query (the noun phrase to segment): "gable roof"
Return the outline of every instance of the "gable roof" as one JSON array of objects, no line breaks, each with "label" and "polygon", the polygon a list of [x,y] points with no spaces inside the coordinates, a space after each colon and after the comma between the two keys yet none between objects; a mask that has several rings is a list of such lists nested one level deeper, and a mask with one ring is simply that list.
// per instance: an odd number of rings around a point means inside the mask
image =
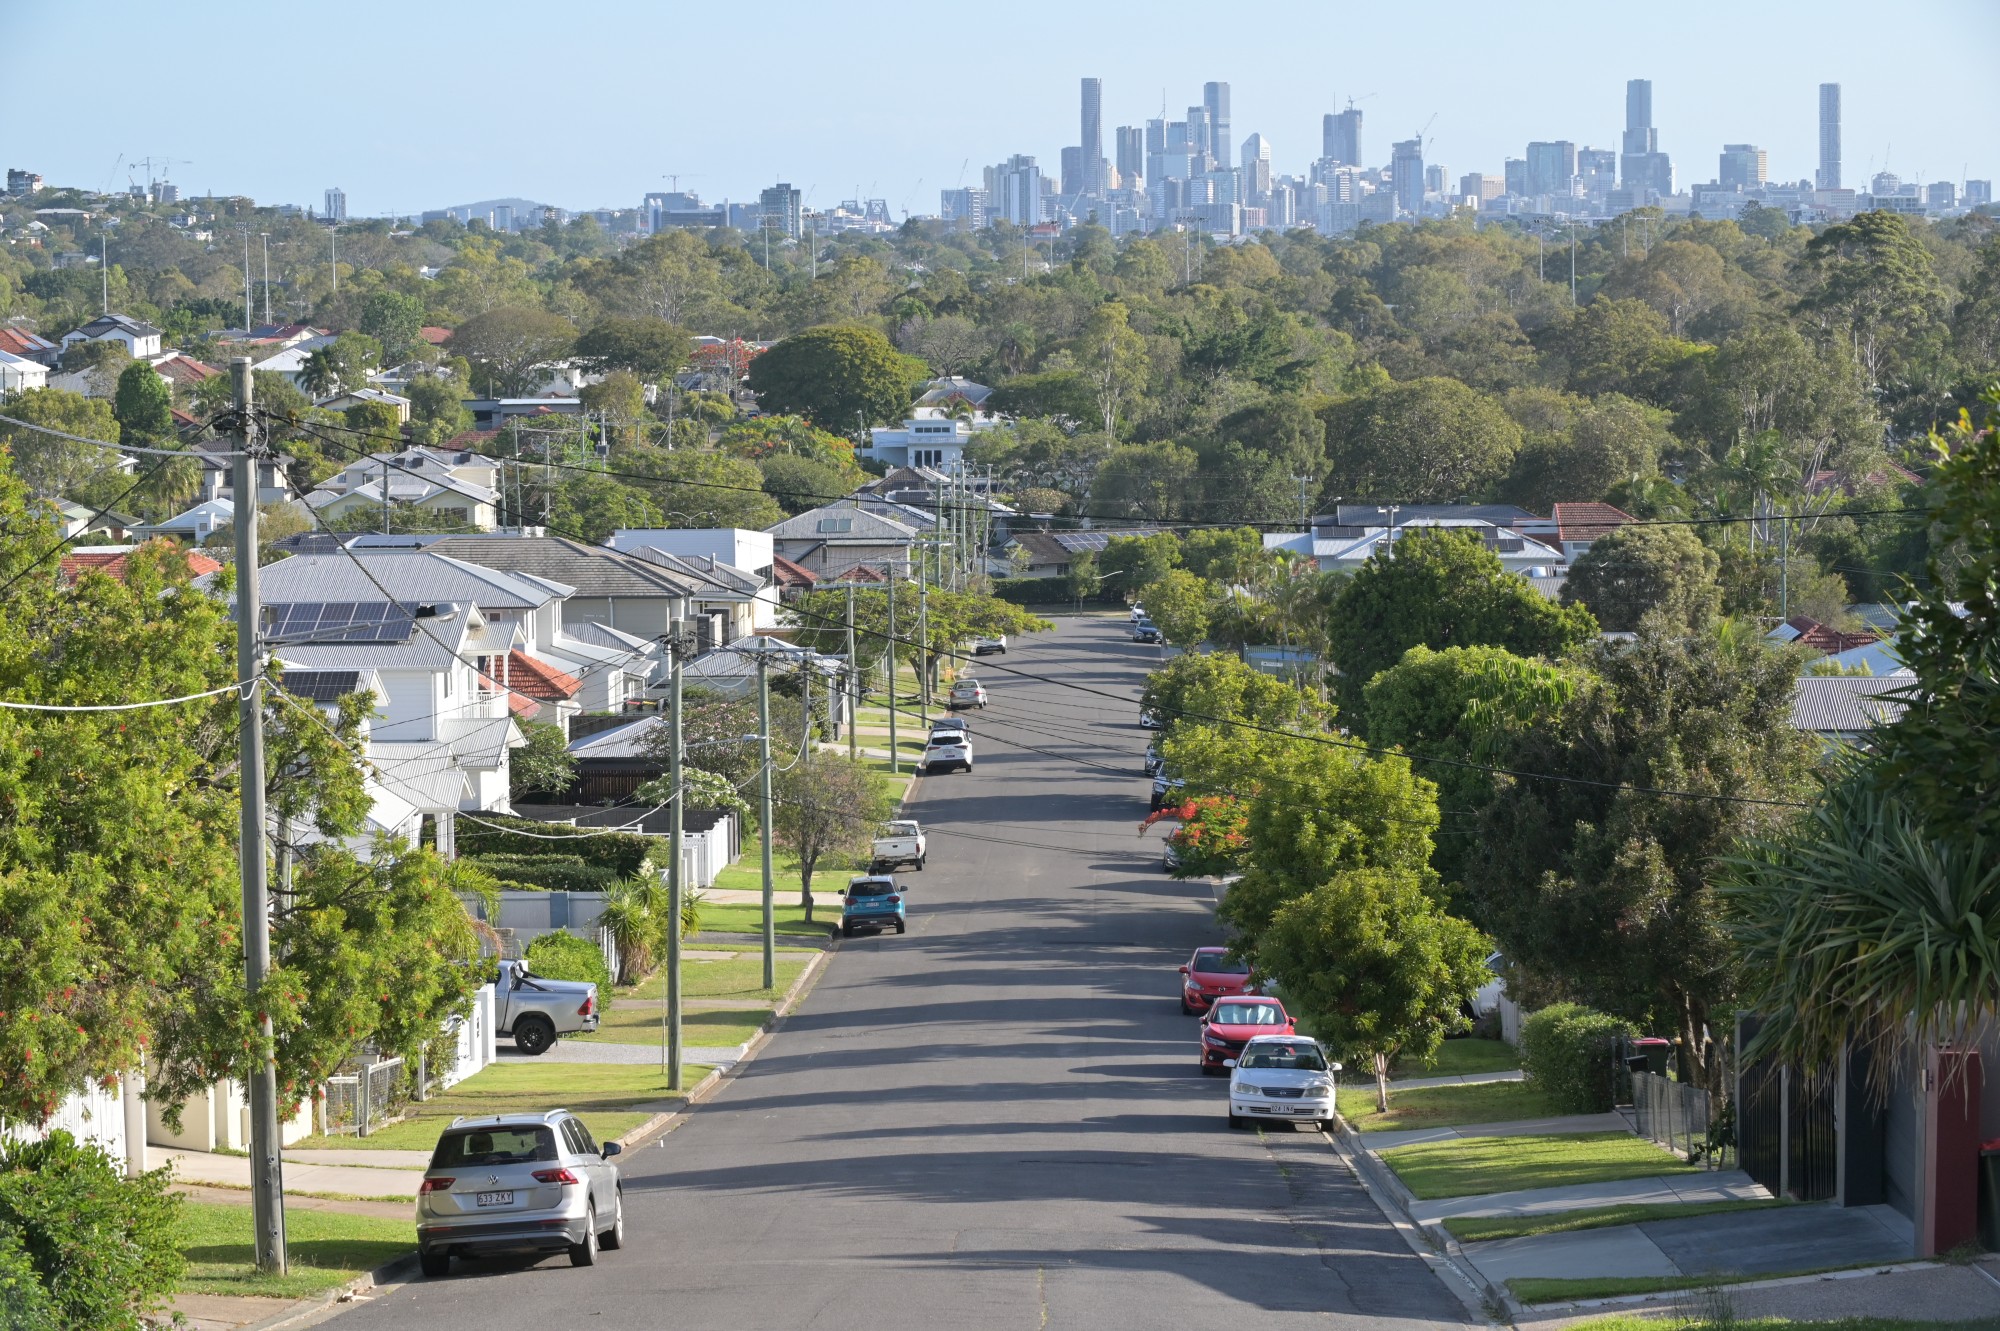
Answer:
[{"label": "gable roof", "polygon": [[1559,539],[1565,542],[1593,541],[1620,527],[1638,521],[1633,516],[1608,503],[1594,502],[1563,502],[1552,505],[1552,517],[1557,526]]},{"label": "gable roof", "polygon": [[162,336],[161,330],[146,323],[121,314],[107,313],[96,317],[74,331],[86,338],[99,339],[119,330],[133,337],[155,337]]},{"label": "gable roof", "polygon": [[809,590],[817,583],[817,576],[809,570],[781,555],[773,554],[772,578],[780,587]]},{"label": "gable roof", "polygon": [[[82,549],[63,556],[60,561],[59,576],[63,584],[72,585],[87,572],[97,571],[120,581],[124,580],[130,557],[142,546],[134,546],[100,551]],[[218,572],[225,566],[221,562],[198,550],[181,551],[185,558],[189,576],[198,577]]]},{"label": "gable roof", "polygon": [[504,683],[510,689],[540,702],[560,702],[573,697],[581,688],[581,682],[575,677],[533,657],[517,648],[509,651],[504,666]]},{"label": "gable roof", "polygon": [[344,601],[367,602],[389,599],[413,603],[471,603],[486,611],[497,609],[533,609],[571,594],[566,585],[528,576],[519,576],[443,555],[433,547],[423,550],[377,550],[363,547],[336,553],[302,553],[262,568],[260,575],[262,597],[268,602]]},{"label": "gable roof", "polygon": [[1770,635],[1799,643],[1830,655],[1876,644],[1882,640],[1882,635],[1871,631],[1846,632],[1835,629],[1805,615],[1795,615]]},{"label": "gable roof", "polygon": [[1796,680],[1791,716],[1792,724],[1799,729],[1824,734],[1856,735],[1899,718],[1908,705],[1904,699],[1892,695],[1910,688],[1912,676],[1807,676]]},{"label": "gable roof", "polygon": [[711,597],[722,595],[753,596],[764,587],[766,580],[754,573],[708,556],[681,556],[652,546],[637,546],[628,553],[657,565],[685,579],[701,595]]},{"label": "gable roof", "polygon": [[0,351],[6,351],[31,360],[39,360],[43,356],[59,350],[55,344],[27,330],[11,326],[0,326]]},{"label": "gable roof", "polygon": [[683,598],[697,593],[685,581],[665,568],[609,548],[590,546],[563,537],[496,534],[449,536],[426,547],[436,553],[484,567],[523,573],[565,584],[579,597],[664,597]]},{"label": "gable roof", "polygon": [[[916,529],[894,519],[867,511],[853,500],[845,499],[798,514],[764,530],[778,540],[805,540],[829,543],[912,544],[918,535]],[[845,524],[840,530],[825,530],[822,523]]]}]

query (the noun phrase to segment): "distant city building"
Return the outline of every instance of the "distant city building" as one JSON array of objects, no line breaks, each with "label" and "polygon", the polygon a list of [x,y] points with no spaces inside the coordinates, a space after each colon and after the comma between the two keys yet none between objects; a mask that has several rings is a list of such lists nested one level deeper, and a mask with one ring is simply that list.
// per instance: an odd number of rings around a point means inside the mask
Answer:
[{"label": "distant city building", "polygon": [[1058,193],[1066,199],[1073,199],[1083,194],[1083,150],[1079,147],[1066,147],[1061,149]]},{"label": "distant city building", "polygon": [[339,222],[347,220],[347,200],[343,189],[336,187],[325,190],[324,197],[324,216],[328,221]]},{"label": "distant city building", "polygon": [[989,219],[1003,219],[1023,227],[1038,225],[1043,219],[1043,208],[1046,191],[1043,176],[1033,156],[1017,154],[1001,164],[987,169],[985,193]]},{"label": "distant city building", "polygon": [[1422,210],[1424,186],[1424,177],[1421,139],[1394,142],[1392,149],[1391,174],[1391,192],[1396,212],[1400,215],[1419,216]]},{"label": "distant city building", "polygon": [[1578,151],[1576,168],[1580,187],[1586,197],[1601,207],[1617,184],[1618,153],[1614,150],[1585,147]]},{"label": "distant city building", "polygon": [[1529,182],[1527,162],[1523,159],[1508,158],[1503,163],[1505,193],[1517,197],[1528,197],[1531,193]]},{"label": "distant city building", "polygon": [[1115,164],[1124,188],[1135,188],[1134,181],[1145,176],[1145,158],[1146,152],[1145,131],[1143,127],[1121,126],[1115,130],[1116,148],[1116,159]]},{"label": "distant city building", "polygon": [[1957,206],[1957,190],[1954,182],[1942,181],[1930,184],[1925,191],[1925,206],[1933,210],[1948,210]]},{"label": "distant city building", "polygon": [[966,230],[983,230],[987,223],[986,191],[978,187],[940,191],[940,216],[942,220],[956,224]]},{"label": "distant city building", "polygon": [[1726,144],[1720,154],[1717,181],[1725,188],[1751,189],[1766,183],[1768,170],[1767,152],[1762,148],[1748,144]]},{"label": "distant city building", "polygon": [[1351,107],[1345,111],[1326,115],[1323,124],[1323,157],[1342,165],[1358,168],[1362,166],[1361,147],[1362,113]]},{"label": "distant city building", "polygon": [[1871,178],[1870,191],[1876,198],[1892,197],[1902,193],[1903,187],[1899,177],[1887,170],[1876,174]]},{"label": "distant city building", "polygon": [[1186,138],[1190,153],[1197,160],[1189,175],[1200,173],[1215,155],[1216,142],[1213,130],[1213,121],[1206,106],[1190,106],[1187,110],[1186,127]]},{"label": "distant city building", "polygon": [[1458,196],[1477,199],[1483,203],[1500,197],[1505,191],[1505,182],[1503,177],[1489,174],[1467,173],[1460,178]]},{"label": "distant city building", "polygon": [[42,188],[43,178],[40,174],[20,169],[9,169],[7,176],[7,193],[18,196],[34,193]]},{"label": "distant city building", "polygon": [[1081,170],[1080,191],[1091,198],[1102,199],[1106,191],[1101,104],[1102,84],[1099,78],[1082,78],[1081,83]]},{"label": "distant city building", "polygon": [[1227,165],[1229,146],[1233,141],[1231,133],[1230,86],[1227,82],[1209,82],[1204,85],[1204,106],[1209,131],[1208,148],[1210,155]]},{"label": "distant city building", "polygon": [[760,207],[761,229],[779,233],[796,241],[802,234],[801,192],[787,182],[780,182],[760,192]]},{"label": "distant city building", "polygon": [[1651,196],[1666,196],[1674,193],[1671,161],[1668,155],[1659,151],[1653,120],[1651,81],[1646,79],[1628,80],[1626,125],[1621,146],[1620,173],[1624,189],[1630,193],[1634,206],[1643,206]]},{"label": "distant city building", "polygon": [[1816,188],[1823,190],[1837,190],[1841,188],[1842,157],[1841,128],[1841,85],[1837,83],[1822,83],[1819,87],[1819,164],[1815,179]]},{"label": "distant city building", "polygon": [[1989,205],[1993,202],[1992,181],[1985,179],[1965,181],[1963,201],[1967,207],[1972,208]]},{"label": "distant city building", "polygon": [[1253,133],[1242,144],[1241,155],[1242,187],[1246,202],[1255,206],[1263,206],[1271,191],[1271,147],[1261,134]]},{"label": "distant city building", "polygon": [[1569,141],[1538,141],[1527,144],[1526,166],[1527,184],[1526,195],[1531,197],[1550,196],[1556,198],[1566,198],[1574,196],[1577,158],[1575,144]]}]

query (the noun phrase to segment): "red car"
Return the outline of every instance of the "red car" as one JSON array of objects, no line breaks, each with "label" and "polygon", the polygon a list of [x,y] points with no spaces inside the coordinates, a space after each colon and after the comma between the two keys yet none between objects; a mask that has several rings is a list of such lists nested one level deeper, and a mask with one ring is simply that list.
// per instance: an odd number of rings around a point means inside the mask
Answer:
[{"label": "red car", "polygon": [[1220,997],[1215,1001],[1199,1027],[1199,1065],[1204,1075],[1212,1075],[1223,1070],[1225,1060],[1236,1058],[1247,1041],[1255,1036],[1293,1034],[1296,1028],[1280,1000],[1269,996],[1239,995]]},{"label": "red car", "polygon": [[1180,971],[1184,977],[1181,1001],[1182,1014],[1205,1012],[1216,998],[1247,992],[1251,969],[1247,962],[1231,959],[1225,947],[1203,947],[1196,950],[1188,963],[1181,966]]}]

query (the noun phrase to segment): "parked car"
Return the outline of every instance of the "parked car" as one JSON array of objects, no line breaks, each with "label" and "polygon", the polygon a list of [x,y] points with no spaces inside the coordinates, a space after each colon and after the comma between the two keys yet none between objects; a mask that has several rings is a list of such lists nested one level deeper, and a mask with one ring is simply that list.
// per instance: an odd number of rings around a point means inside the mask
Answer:
[{"label": "parked car", "polygon": [[1244,1128],[1255,1118],[1283,1118],[1311,1125],[1328,1132],[1335,1117],[1336,1075],[1343,1065],[1330,1061],[1317,1041],[1295,1034],[1252,1037],[1235,1058],[1224,1061],[1232,1069],[1227,1120],[1231,1128]]},{"label": "parked car", "polygon": [[545,1112],[457,1119],[440,1135],[416,1199],[416,1236],[421,1269],[426,1277],[446,1276],[452,1258],[512,1252],[549,1253],[566,1250],[573,1266],[594,1266],[599,1250],[619,1250],[626,1242],[619,1171],[609,1161],[623,1149],[616,1141],[598,1146],[581,1120],[563,1108]]},{"label": "parked car", "polygon": [[976,656],[991,654],[1005,654],[1007,650],[1007,639],[1005,635],[977,638],[971,642],[971,655]]},{"label": "parked car", "polygon": [[1162,871],[1171,874],[1180,867],[1180,856],[1178,848],[1171,835],[1164,842],[1161,860]]},{"label": "parked car", "polygon": [[853,878],[843,893],[840,926],[843,937],[852,937],[859,928],[880,931],[891,927],[899,935],[906,931],[907,920],[904,890],[885,874]]},{"label": "parked car", "polygon": [[955,715],[948,715],[932,719],[931,728],[933,733],[940,731],[955,731],[969,736],[971,732],[969,722],[965,718]]},{"label": "parked car", "polygon": [[1160,628],[1149,620],[1144,620],[1132,627],[1132,638],[1134,642],[1157,644],[1164,640]]},{"label": "parked car", "polygon": [[1185,779],[1169,778],[1163,766],[1154,773],[1152,785],[1150,811],[1156,812],[1169,801],[1170,794],[1186,786]]},{"label": "parked car", "polygon": [[988,704],[988,693],[977,679],[962,677],[953,683],[948,699],[948,708],[955,709],[969,707],[985,708]]},{"label": "parked car", "polygon": [[1182,985],[1181,1010],[1184,1014],[1206,1012],[1216,1000],[1250,992],[1251,967],[1248,962],[1232,958],[1227,947],[1197,947],[1189,962],[1181,965]]},{"label": "parked car", "polygon": [[928,774],[961,769],[970,773],[973,766],[973,753],[970,738],[959,731],[933,731],[918,763],[919,771]]},{"label": "parked car", "polygon": [[1130,615],[1130,622],[1135,625],[1149,617],[1142,604],[1135,603],[1131,606]]},{"label": "parked car", "polygon": [[1470,1002],[1471,1014],[1475,1019],[1498,1011],[1500,1000],[1506,991],[1502,972],[1505,965],[1504,955],[1497,951],[1490,954],[1484,963],[1490,977],[1474,993]]},{"label": "parked car", "polygon": [[1139,713],[1139,724],[1142,728],[1153,729],[1163,729],[1163,722],[1153,709],[1142,707]]},{"label": "parked car", "polygon": [[913,819],[885,823],[882,834],[872,840],[870,872],[877,874],[905,866],[912,866],[919,871],[924,870],[927,851],[927,840],[919,823]]},{"label": "parked car", "polygon": [[600,1021],[595,982],[559,980],[533,975],[524,961],[501,962],[499,979],[495,983],[495,1028],[500,1036],[512,1038],[521,1053],[537,1057],[553,1047],[560,1035],[595,1031]]},{"label": "parked car", "polygon": [[1151,776],[1156,774],[1163,764],[1163,759],[1156,744],[1149,743],[1145,751],[1143,762],[1144,771],[1146,775]]},{"label": "parked car", "polygon": [[1250,1039],[1260,1035],[1291,1035],[1296,1027],[1277,998],[1265,996],[1238,995],[1215,1000],[1200,1025],[1198,1061],[1203,1075],[1211,1075],[1225,1068],[1227,1060],[1234,1059]]}]

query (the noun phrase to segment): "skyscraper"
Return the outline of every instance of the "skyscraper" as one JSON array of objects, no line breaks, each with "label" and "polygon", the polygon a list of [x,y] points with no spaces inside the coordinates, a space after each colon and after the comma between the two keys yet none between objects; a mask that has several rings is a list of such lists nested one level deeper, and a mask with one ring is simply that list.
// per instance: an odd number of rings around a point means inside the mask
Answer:
[{"label": "skyscraper", "polygon": [[1081,192],[1088,197],[1101,199],[1105,193],[1103,140],[1101,110],[1101,79],[1084,77],[1081,81]]},{"label": "skyscraper", "polygon": [[1042,174],[1033,156],[1015,155],[1003,163],[986,169],[986,209],[988,219],[1004,218],[1018,226],[1033,226],[1041,223],[1045,188]]},{"label": "skyscraper", "polygon": [[1841,85],[1837,83],[1822,83],[1819,87],[1819,164],[1815,179],[1816,187],[1821,190],[1836,190],[1841,188]]},{"label": "skyscraper", "polygon": [[1574,192],[1574,181],[1577,170],[1576,146],[1571,141],[1539,141],[1528,143],[1526,153],[1527,195],[1532,197],[1545,195],[1561,198],[1570,197]]},{"label": "skyscraper", "polygon": [[[1187,108],[1186,135],[1189,152],[1198,157],[1215,155],[1217,146],[1213,123],[1206,106],[1198,105]],[[1173,151],[1170,128],[1169,152]],[[1222,154],[1226,161],[1227,151],[1225,147]]]},{"label": "skyscraper", "polygon": [[1250,206],[1264,206],[1271,190],[1271,151],[1269,143],[1258,133],[1254,133],[1244,140],[1241,151],[1242,187],[1245,197],[1243,201]]},{"label": "skyscraper", "polygon": [[325,216],[327,220],[338,222],[347,220],[347,204],[344,190],[338,187],[325,190]]},{"label": "skyscraper", "polygon": [[1123,188],[1135,188],[1135,181],[1144,177],[1145,171],[1146,136],[1144,128],[1133,126],[1117,127],[1115,132],[1116,150],[1116,167],[1121,177]]},{"label": "skyscraper", "polygon": [[1722,187],[1748,189],[1767,183],[1768,160],[1766,150],[1751,144],[1725,144],[1719,159],[1717,180]]},{"label": "skyscraper", "polygon": [[1230,85],[1225,82],[1209,82],[1204,85],[1204,107],[1210,132],[1209,152],[1224,165],[1228,165],[1231,144]]},{"label": "skyscraper", "polygon": [[1343,165],[1358,167],[1362,165],[1360,144],[1362,112],[1351,107],[1346,111],[1325,115],[1323,122],[1323,156]]},{"label": "skyscraper", "polygon": [[1395,142],[1392,149],[1391,176],[1391,190],[1397,215],[1417,216],[1421,213],[1425,186],[1421,139]]},{"label": "skyscraper", "polygon": [[760,192],[761,228],[798,240],[802,232],[801,192],[786,182],[781,182]]},{"label": "skyscraper", "polygon": [[1083,149],[1079,147],[1065,147],[1061,149],[1058,194],[1074,199],[1085,193],[1084,186]]},{"label": "skyscraper", "polygon": [[1620,172],[1624,187],[1631,192],[1633,206],[1642,206],[1648,202],[1648,194],[1669,195],[1673,193],[1673,174],[1670,158],[1658,149],[1657,133],[1653,125],[1651,80],[1633,79],[1627,83],[1626,126],[1621,147]]}]

